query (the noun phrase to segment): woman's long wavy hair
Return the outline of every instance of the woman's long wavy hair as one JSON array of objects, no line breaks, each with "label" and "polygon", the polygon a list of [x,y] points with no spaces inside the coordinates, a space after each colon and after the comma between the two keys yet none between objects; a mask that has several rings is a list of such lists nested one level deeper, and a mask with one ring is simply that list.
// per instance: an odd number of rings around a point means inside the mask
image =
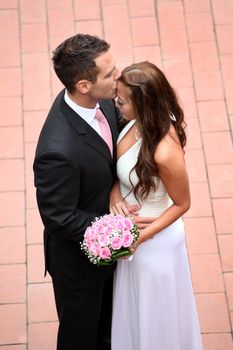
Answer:
[{"label": "woman's long wavy hair", "polygon": [[[125,68],[122,72],[119,80],[129,88],[130,94],[130,98],[135,109],[138,126],[142,139],[140,150],[138,156],[137,162],[133,170],[135,170],[139,180],[137,184],[133,187],[134,194],[138,201],[144,201],[148,196],[151,191],[156,191],[157,186],[153,178],[154,176],[158,177],[158,166],[154,159],[154,155],[158,146],[162,139],[166,136],[170,129],[172,124],[174,127],[179,141],[182,148],[184,148],[186,141],[184,114],[179,104],[175,93],[165,76],[158,67],[147,61],[133,64]],[[170,119],[174,115],[176,120]]]}]

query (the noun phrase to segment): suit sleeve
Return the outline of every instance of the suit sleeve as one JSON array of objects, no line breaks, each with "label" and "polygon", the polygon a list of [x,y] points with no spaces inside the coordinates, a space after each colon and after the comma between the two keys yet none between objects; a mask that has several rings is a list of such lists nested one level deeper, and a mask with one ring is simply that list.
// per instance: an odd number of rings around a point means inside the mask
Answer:
[{"label": "suit sleeve", "polygon": [[80,240],[82,237],[85,230],[97,215],[97,213],[89,212],[78,209],[80,192],[80,172],[78,168],[69,157],[59,152],[45,152],[35,158],[34,164],[34,168],[36,192],[38,206],[45,229],[49,235],[55,236],[58,238],[68,240]]}]

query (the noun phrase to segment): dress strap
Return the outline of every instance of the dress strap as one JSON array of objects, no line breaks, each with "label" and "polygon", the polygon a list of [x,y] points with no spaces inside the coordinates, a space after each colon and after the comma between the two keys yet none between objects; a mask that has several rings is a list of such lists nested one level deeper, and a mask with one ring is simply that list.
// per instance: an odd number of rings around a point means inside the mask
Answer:
[{"label": "dress strap", "polygon": [[117,143],[119,143],[130,129],[135,123],[136,121],[136,119],[131,120],[124,128],[123,128],[118,137]]}]

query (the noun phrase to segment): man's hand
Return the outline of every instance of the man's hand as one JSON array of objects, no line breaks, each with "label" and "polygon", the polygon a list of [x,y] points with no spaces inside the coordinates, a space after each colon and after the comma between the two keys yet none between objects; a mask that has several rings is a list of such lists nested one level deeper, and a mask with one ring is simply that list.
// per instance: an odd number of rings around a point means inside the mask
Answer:
[{"label": "man's hand", "polygon": [[156,219],[155,217],[140,217],[138,213],[141,207],[139,204],[131,205],[123,198],[120,192],[119,184],[120,183],[116,182],[111,192],[110,197],[110,213],[115,215],[119,214],[127,216],[131,216],[134,220],[139,229],[144,229]]},{"label": "man's hand", "polygon": [[140,205],[136,204],[137,205],[129,205],[125,199],[122,196],[120,192],[119,182],[117,181],[114,185],[111,192],[110,197],[110,204],[109,209],[111,214],[119,214],[127,216],[134,215],[138,215],[138,210],[140,209]]},{"label": "man's hand", "polygon": [[138,214],[138,210],[140,209],[140,205],[136,204],[134,205],[130,205],[124,200],[119,201],[121,202],[117,202],[113,204],[110,208],[110,213],[113,214],[119,214],[127,216],[135,216],[135,218]]}]

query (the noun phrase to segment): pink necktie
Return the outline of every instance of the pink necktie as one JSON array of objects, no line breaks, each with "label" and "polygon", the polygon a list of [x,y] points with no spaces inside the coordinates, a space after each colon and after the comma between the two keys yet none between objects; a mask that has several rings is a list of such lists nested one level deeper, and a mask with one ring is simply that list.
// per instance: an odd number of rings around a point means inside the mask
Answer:
[{"label": "pink necktie", "polygon": [[108,123],[105,117],[101,111],[100,108],[97,108],[95,118],[98,120],[101,131],[101,134],[104,141],[105,141],[109,148],[112,156],[113,153],[113,149],[112,136],[110,128]]}]

